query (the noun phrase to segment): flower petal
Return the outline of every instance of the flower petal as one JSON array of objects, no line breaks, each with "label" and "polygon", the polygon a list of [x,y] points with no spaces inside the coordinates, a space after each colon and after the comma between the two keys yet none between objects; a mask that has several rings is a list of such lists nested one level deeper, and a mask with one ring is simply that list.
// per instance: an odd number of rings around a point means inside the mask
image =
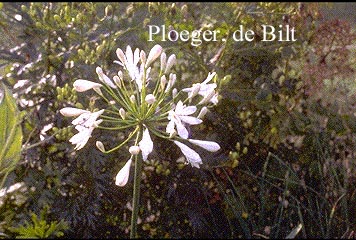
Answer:
[{"label": "flower petal", "polygon": [[174,125],[175,127],[174,120],[170,120],[168,124],[167,123],[166,131],[167,133],[172,134],[175,132]]},{"label": "flower petal", "polygon": [[179,121],[180,122],[175,122],[177,127],[177,131],[179,136],[184,139],[187,139],[189,136],[189,134],[185,126]]},{"label": "flower petal", "polygon": [[202,160],[199,154],[195,151],[189,147],[182,143],[177,141],[173,141],[181,150],[182,152],[185,156],[188,162],[194,167],[200,168],[200,166],[198,165],[202,164]]},{"label": "flower petal", "polygon": [[218,143],[212,141],[208,141],[192,139],[188,139],[189,143],[190,141],[191,143],[203,148],[206,150],[210,151],[211,152],[215,152],[219,150],[220,148],[219,144],[216,144]]},{"label": "flower petal", "polygon": [[134,54],[133,65],[135,65],[136,66],[140,59],[140,50],[137,48],[136,47]]},{"label": "flower petal", "polygon": [[212,79],[216,74],[216,72],[212,72],[212,73],[209,72],[207,77],[206,80],[203,81],[203,84],[205,84],[212,80]]},{"label": "flower petal", "polygon": [[139,146],[142,152],[142,156],[144,161],[146,161],[148,156],[153,150],[153,143],[150,136],[148,129],[146,128],[143,133],[143,135],[142,139],[139,143]]},{"label": "flower petal", "polygon": [[179,116],[180,120],[183,122],[187,123],[191,125],[195,125],[199,124],[203,122],[201,119],[195,117],[187,116]]},{"label": "flower petal", "polygon": [[96,120],[104,111],[104,109],[103,109],[96,112],[90,113],[92,112],[87,112],[83,113],[78,117],[72,121],[72,124],[75,125],[81,125],[88,128],[91,127],[93,127],[96,122]]},{"label": "flower petal", "polygon": [[203,106],[199,113],[197,117],[197,118],[201,119],[204,118],[204,117],[208,111],[208,109],[205,105],[204,108]]},{"label": "flower petal", "polygon": [[91,134],[93,130],[93,128],[84,128],[76,134],[72,137],[71,137],[69,141],[73,144],[75,144],[76,145],[74,149],[77,150],[79,150],[83,148],[86,144],[91,136]]},{"label": "flower petal", "polygon": [[205,96],[206,95],[217,87],[217,84],[213,83],[211,84],[201,84],[200,89],[198,93],[203,96]]},{"label": "flower petal", "polygon": [[180,102],[179,100],[175,107],[175,113],[179,114],[183,111],[184,107],[183,103],[180,99]]},{"label": "flower petal", "polygon": [[130,158],[118,173],[116,176],[115,181],[115,183],[116,185],[121,187],[126,185],[128,181],[130,172],[131,162],[132,164],[132,159]]},{"label": "flower petal", "polygon": [[185,107],[178,112],[176,111],[177,114],[182,115],[190,115],[194,113],[197,109],[197,107],[195,106],[188,106],[186,107]]},{"label": "flower petal", "polygon": [[83,113],[71,122],[74,125],[80,125],[86,122],[89,118],[92,113],[90,112],[86,112],[84,113]]}]

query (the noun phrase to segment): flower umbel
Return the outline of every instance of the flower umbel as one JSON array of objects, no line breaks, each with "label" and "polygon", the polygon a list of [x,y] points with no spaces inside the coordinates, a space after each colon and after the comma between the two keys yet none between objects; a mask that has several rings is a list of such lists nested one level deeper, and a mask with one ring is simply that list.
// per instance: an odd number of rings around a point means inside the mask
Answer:
[{"label": "flower umbel", "polygon": [[[76,117],[72,122],[78,132],[69,141],[75,145],[75,150],[80,150],[85,146],[96,128],[106,131],[116,131],[124,137],[117,145],[110,148],[100,141],[96,141],[97,148],[104,153],[110,153],[121,148],[125,145],[129,145],[130,158],[116,175],[115,184],[119,186],[124,186],[128,183],[131,165],[135,165],[133,201],[133,210],[131,222],[131,237],[136,237],[136,230],[141,172],[143,161],[149,160],[149,155],[154,151],[154,139],[162,138],[173,142],[181,151],[189,164],[198,169],[203,162],[201,156],[188,145],[193,145],[211,152],[219,151],[220,147],[216,142],[203,140],[191,139],[190,126],[202,123],[204,115],[208,112],[209,106],[217,104],[218,100],[217,85],[217,77],[215,72],[209,73],[206,79],[201,83],[194,83],[191,87],[180,90],[174,87],[177,77],[173,70],[176,63],[176,55],[172,54],[168,57],[160,45],[155,45],[148,54],[137,48],[133,51],[131,47],[127,46],[125,51],[119,48],[115,51],[119,60],[113,61],[122,67],[114,72],[118,74],[106,73],[97,65],[96,70],[99,82],[95,82],[82,79],[75,80],[73,87],[78,92],[93,90],[103,101],[107,103],[105,109],[92,111],[70,107],[61,108],[60,113],[67,117]],[[154,64],[158,60],[161,64]],[[124,133],[129,133],[126,137]],[[112,143],[111,138],[108,143]],[[213,83],[209,82],[214,79]]]},{"label": "flower umbel", "polygon": [[[119,70],[112,80],[100,67],[95,67],[100,83],[81,79],[76,80],[73,85],[76,91],[81,92],[93,89],[102,98],[108,103],[107,108],[93,112],[83,109],[68,107],[59,110],[63,115],[69,117],[77,117],[71,122],[79,132],[71,138],[70,142],[76,145],[74,150],[79,150],[85,146],[95,128],[121,131],[129,128],[133,129],[127,138],[116,146],[106,151],[103,142],[97,142],[97,146],[103,153],[109,153],[118,149],[135,138],[134,146],[141,150],[143,160],[146,161],[153,150],[152,134],[159,138],[164,138],[174,142],[181,150],[183,154],[194,167],[198,167],[202,162],[199,154],[182,142],[188,142],[209,151],[216,151],[220,149],[219,145],[215,142],[190,139],[189,126],[203,123],[202,119],[208,110],[209,104],[217,104],[218,98],[215,72],[209,73],[206,79],[201,83],[195,83],[189,88],[184,88],[180,91],[188,93],[186,99],[178,98],[183,95],[174,86],[177,77],[172,71],[177,57],[174,53],[168,57],[160,45],[155,45],[148,54],[137,48],[133,51],[131,47],[127,46],[125,52],[119,48],[115,51],[119,60],[113,61],[123,67],[123,71]],[[157,69],[153,63],[158,60],[160,63]],[[165,131],[162,131],[161,125],[165,126]],[[193,103],[197,97],[197,103]],[[197,96],[202,96],[198,100]],[[101,119],[97,120],[100,115]]]}]

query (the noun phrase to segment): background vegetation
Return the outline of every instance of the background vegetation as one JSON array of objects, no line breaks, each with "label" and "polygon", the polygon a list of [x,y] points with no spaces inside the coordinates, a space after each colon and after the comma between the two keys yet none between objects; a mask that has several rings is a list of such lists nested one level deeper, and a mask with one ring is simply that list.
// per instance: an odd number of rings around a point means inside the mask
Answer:
[{"label": "background vegetation", "polygon": [[[147,51],[155,44],[160,43],[169,54],[175,53],[179,61],[175,68],[180,84],[188,85],[202,81],[209,71],[216,71],[222,80],[219,89],[221,96],[219,103],[206,117],[204,124],[191,129],[195,135],[218,142],[222,148],[217,154],[202,154],[204,163],[201,170],[179,163],[180,151],[165,141],[155,142],[155,152],[144,168],[138,231],[143,238],[334,238],[355,238],[356,222],[356,173],[355,168],[356,138],[355,32],[347,19],[332,15],[333,10],[321,3],[158,3],[7,3],[0,3],[0,65],[1,69],[0,118],[4,119],[4,103],[13,107],[8,119],[0,124],[0,135],[9,139],[7,127],[18,129],[13,141],[15,150],[1,153],[0,176],[4,183],[0,192],[0,236],[5,238],[34,237],[97,238],[127,238],[131,212],[132,180],[123,189],[114,185],[114,177],[127,158],[127,149],[108,155],[102,154],[90,140],[84,149],[75,152],[68,140],[75,133],[68,127],[71,121],[59,115],[59,109],[69,105],[91,109],[96,100],[90,93],[77,95],[71,86],[76,79],[96,80],[95,68],[100,65],[110,76],[117,72],[115,49],[130,45]],[[227,42],[208,42],[196,47],[187,42],[148,42],[147,24],[171,26],[176,30],[216,29],[229,38]],[[233,42],[231,36],[240,24],[261,36],[260,24],[288,24],[296,29],[297,42]],[[96,139],[118,141],[114,133],[94,131]]]}]

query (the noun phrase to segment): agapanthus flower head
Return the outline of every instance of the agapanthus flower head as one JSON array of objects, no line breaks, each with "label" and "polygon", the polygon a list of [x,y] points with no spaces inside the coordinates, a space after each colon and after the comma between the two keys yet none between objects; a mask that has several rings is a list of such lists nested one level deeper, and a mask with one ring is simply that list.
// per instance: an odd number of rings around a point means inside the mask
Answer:
[{"label": "agapanthus flower head", "polygon": [[[94,129],[103,129],[121,132],[129,132],[125,139],[107,151],[102,141],[96,141],[97,148],[104,153],[110,153],[127,144],[131,146],[128,152],[132,155],[116,176],[115,183],[119,186],[123,186],[128,182],[131,163],[135,157],[147,162],[154,148],[154,139],[163,138],[174,143],[179,148],[186,159],[193,167],[199,168],[203,162],[201,156],[191,147],[196,147],[213,152],[217,151],[221,148],[216,142],[203,140],[192,139],[192,132],[188,131],[191,126],[200,124],[210,105],[217,104],[218,98],[216,79],[216,72],[210,73],[202,83],[195,83],[190,87],[179,90],[175,86],[177,76],[173,70],[177,62],[175,53],[168,56],[160,45],[156,45],[147,53],[137,48],[133,51],[132,47],[127,45],[125,51],[119,48],[115,51],[119,60],[113,62],[118,63],[117,75],[111,76],[111,74],[106,75],[101,67],[95,67],[99,83],[78,78],[74,83],[75,91],[82,92],[92,89],[107,103],[106,108],[98,111],[66,107],[60,110],[63,116],[76,117],[72,122],[78,132],[69,141],[76,145],[74,150],[79,150],[85,146],[91,136]],[[154,64],[156,60],[161,64]],[[215,78],[214,83],[210,82]],[[111,145],[113,141],[109,140]]]}]

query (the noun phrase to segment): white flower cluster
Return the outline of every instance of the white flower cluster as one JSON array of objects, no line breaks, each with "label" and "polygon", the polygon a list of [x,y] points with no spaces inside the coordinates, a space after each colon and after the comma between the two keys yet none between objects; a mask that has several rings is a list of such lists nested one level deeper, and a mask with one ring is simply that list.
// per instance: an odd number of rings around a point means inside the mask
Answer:
[{"label": "white flower cluster", "polygon": [[[116,150],[127,143],[135,137],[135,142],[129,149],[131,156],[124,166],[118,173],[116,177],[116,185],[123,186],[127,183],[133,156],[141,152],[143,161],[147,160],[149,155],[153,150],[154,145],[150,134],[170,140],[180,148],[188,163],[195,167],[199,168],[202,160],[199,154],[187,145],[187,142],[212,152],[218,151],[221,147],[215,142],[189,138],[188,126],[200,124],[208,109],[206,105],[218,103],[217,83],[209,83],[216,78],[216,72],[210,73],[202,83],[195,83],[189,88],[185,88],[178,92],[174,85],[176,81],[176,75],[170,71],[176,63],[176,56],[173,54],[168,57],[160,45],[154,45],[147,57],[144,51],[137,48],[133,51],[128,45],[125,52],[119,48],[115,51],[119,61],[113,61],[123,67],[124,71],[119,71],[111,80],[99,66],[95,69],[101,83],[80,79],[76,80],[73,85],[76,91],[84,92],[92,89],[108,103],[107,108],[92,112],[86,110],[70,107],[66,107],[60,110],[61,114],[68,117],[77,117],[72,122],[78,132],[69,141],[76,145],[74,150],[79,150],[85,146],[95,128],[112,130],[133,129],[128,138],[112,149],[106,151],[103,142],[97,141],[96,145],[99,150],[106,153]],[[160,67],[155,71],[154,62],[160,58]],[[186,97],[182,96],[187,93]]]}]

